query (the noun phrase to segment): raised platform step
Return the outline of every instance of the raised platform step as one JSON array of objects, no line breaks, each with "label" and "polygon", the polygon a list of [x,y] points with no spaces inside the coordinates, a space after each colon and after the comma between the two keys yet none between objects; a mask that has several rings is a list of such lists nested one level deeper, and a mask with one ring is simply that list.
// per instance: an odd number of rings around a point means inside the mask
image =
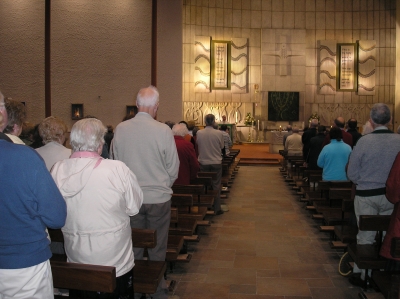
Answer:
[{"label": "raised platform step", "polygon": [[270,158],[241,158],[239,162],[239,165],[253,166],[255,165],[260,166],[258,165],[272,166],[276,166],[280,165],[280,161],[278,159]]}]

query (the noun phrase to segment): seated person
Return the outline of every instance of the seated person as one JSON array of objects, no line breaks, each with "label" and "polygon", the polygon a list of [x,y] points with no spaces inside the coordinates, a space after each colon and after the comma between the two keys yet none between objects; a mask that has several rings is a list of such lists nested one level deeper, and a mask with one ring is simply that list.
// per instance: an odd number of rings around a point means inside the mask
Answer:
[{"label": "seated person", "polygon": [[191,143],[185,140],[184,141],[184,136],[188,134],[188,130],[185,124],[180,123],[173,126],[172,131],[175,141],[179,159],[180,163],[178,177],[173,184],[189,185],[191,180],[195,179],[200,168],[195,150]]},{"label": "seated person", "polygon": [[13,143],[26,145],[19,137],[22,131],[23,124],[26,118],[26,111],[25,106],[21,103],[17,101],[13,100],[9,98],[5,98],[5,106],[8,118],[7,124],[3,131],[13,142]]},{"label": "seated person", "polygon": [[224,156],[228,156],[230,153],[230,149],[232,146],[232,142],[230,137],[229,132],[227,125],[221,125],[220,128],[221,132],[222,130],[224,141]]},{"label": "seated person", "polygon": [[63,145],[65,143],[67,131],[68,131],[67,126],[61,119],[51,116],[44,119],[39,125],[39,133],[45,145],[36,149],[45,162],[48,170],[50,171],[53,165],[57,162],[64,159],[68,159],[71,154],[71,150],[67,148]]},{"label": "seated person", "polygon": [[[132,278],[132,271],[134,264],[134,257],[132,247],[130,217],[138,213],[143,201],[143,195],[135,175],[123,162],[109,159],[104,159],[100,156],[104,143],[104,136],[106,129],[100,120],[92,118],[86,118],[75,123],[71,130],[70,141],[73,153],[70,158],[57,162],[53,167],[51,173],[66,202],[67,208],[67,216],[66,223],[62,230],[64,237],[64,246],[69,262],[109,266],[116,266],[117,286],[112,298],[116,298],[133,295]],[[70,296],[80,297],[80,291],[70,291]]]},{"label": "seated person", "polygon": [[346,166],[348,162],[350,154],[352,150],[350,146],[342,141],[342,130],[338,127],[332,127],[329,133],[330,137],[330,143],[325,146],[322,150],[318,158],[317,162],[318,166],[323,169],[322,178],[324,180],[335,180],[341,181],[348,180],[346,173]]}]

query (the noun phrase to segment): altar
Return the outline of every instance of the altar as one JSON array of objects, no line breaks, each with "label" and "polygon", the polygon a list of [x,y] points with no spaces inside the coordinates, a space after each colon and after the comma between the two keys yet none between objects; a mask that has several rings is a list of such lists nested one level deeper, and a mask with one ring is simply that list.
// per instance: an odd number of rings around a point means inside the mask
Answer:
[{"label": "altar", "polygon": [[279,150],[283,150],[284,149],[283,140],[283,135],[289,131],[269,131],[271,140],[270,145],[270,153],[279,153]]}]

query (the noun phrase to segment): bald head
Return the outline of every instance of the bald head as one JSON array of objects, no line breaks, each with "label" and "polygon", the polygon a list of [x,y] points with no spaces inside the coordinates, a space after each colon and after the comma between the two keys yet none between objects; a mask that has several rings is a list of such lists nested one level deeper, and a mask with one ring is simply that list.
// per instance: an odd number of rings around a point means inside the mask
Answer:
[{"label": "bald head", "polygon": [[334,124],[335,126],[340,128],[344,128],[345,122],[344,118],[339,116],[340,117],[338,117],[334,120]]},{"label": "bald head", "polygon": [[310,127],[312,128],[316,128],[318,125],[318,119],[312,119],[310,123]]}]

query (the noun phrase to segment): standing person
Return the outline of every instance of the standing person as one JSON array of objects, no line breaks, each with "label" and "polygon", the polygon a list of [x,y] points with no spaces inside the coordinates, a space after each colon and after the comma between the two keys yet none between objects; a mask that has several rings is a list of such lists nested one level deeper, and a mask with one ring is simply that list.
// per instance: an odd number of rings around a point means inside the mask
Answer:
[{"label": "standing person", "polygon": [[64,144],[66,140],[66,135],[68,130],[67,126],[61,119],[51,116],[44,119],[39,125],[39,133],[45,145],[36,149],[36,150],[41,156],[44,160],[47,168],[50,171],[53,165],[57,162],[61,160],[69,158],[71,154],[71,149],[66,148]]},{"label": "standing person", "polygon": [[326,130],[325,126],[320,125],[319,127],[318,125],[318,131],[317,135],[311,138],[309,145],[309,153],[308,153],[305,166],[306,166],[308,170],[321,170],[317,163],[319,155],[322,149],[322,144],[325,138],[325,134]]},{"label": "standing person", "polygon": [[199,165],[194,147],[190,142],[184,140],[184,136],[188,134],[188,130],[185,124],[180,123],[174,125],[172,129],[172,133],[173,133],[180,162],[179,167],[179,172],[178,177],[175,182],[175,184],[185,185],[189,185],[191,181],[195,179],[199,170]]},{"label": "standing person", "polygon": [[[332,127],[337,127],[341,129],[342,131],[342,136],[343,142],[347,144],[352,147],[353,147],[353,139],[352,135],[344,130],[345,122],[344,118],[339,116],[334,121]],[[330,138],[329,134],[326,134],[326,136],[322,146],[324,147],[325,145],[329,144],[330,140]]]},{"label": "standing person", "polygon": [[[53,167],[51,173],[64,198],[67,205],[67,218],[63,230],[65,251],[69,262],[87,264],[91,264],[116,267],[116,288],[113,293],[114,298],[133,298],[132,285],[134,261],[131,236],[130,217],[137,214],[143,201],[142,192],[137,182],[136,177],[126,165],[120,161],[104,159],[100,156],[105,142],[104,137],[106,129],[100,120],[93,118],[86,118],[75,123],[71,131],[70,141],[73,152],[70,158],[57,162]],[[70,297],[82,297],[81,291],[70,291]]]},{"label": "standing person", "polygon": [[214,129],[215,121],[215,116],[212,114],[207,114],[205,117],[205,121],[206,127],[202,130],[197,131],[197,141],[198,149],[199,153],[198,160],[200,164],[200,171],[205,172],[217,172],[217,178],[212,181],[212,186],[213,190],[217,190],[217,194],[214,200],[214,211],[216,215],[220,215],[224,213],[221,209],[220,196],[221,188],[222,166],[222,158],[221,151],[224,147],[224,141],[222,131]]},{"label": "standing person", "polygon": [[330,137],[330,144],[326,145],[322,150],[319,155],[317,162],[318,166],[323,168],[322,179],[326,181],[343,181],[347,180],[346,170],[346,166],[348,162],[349,156],[352,150],[350,146],[344,143],[342,139],[342,130],[336,127],[331,129],[329,133]]},{"label": "standing person", "polygon": [[308,130],[304,131],[303,136],[302,134],[301,138],[303,145],[303,157],[306,162],[307,158],[307,157],[309,153],[310,143],[311,138],[315,137],[317,135],[317,131],[318,123],[319,123],[318,119],[312,119],[310,123],[310,126]]},{"label": "standing person", "polygon": [[47,299],[54,298],[52,274],[49,261],[51,253],[47,236],[46,227],[57,229],[64,226],[66,217],[66,204],[43,161],[37,153],[32,148],[11,143],[0,139],[0,150],[1,154],[0,169],[0,223],[0,298],[14,298]]},{"label": "standing person", "polygon": [[[139,111],[134,118],[121,123],[116,127],[112,144],[112,155],[114,159],[123,161],[136,175],[140,186],[143,192],[143,204],[138,214],[131,218],[131,227],[157,230],[157,246],[152,249],[148,249],[149,259],[157,261],[165,261],[170,220],[172,186],[178,176],[179,166],[179,158],[171,129],[166,125],[155,120],[159,104],[159,93],[155,87],[150,86],[139,90],[136,102]],[[168,291],[165,280],[162,280],[153,298],[167,298]],[[136,259],[142,259],[144,250],[140,248],[133,248]],[[135,294],[139,299],[141,294]]]},{"label": "standing person", "polygon": [[303,148],[302,137],[299,133],[299,129],[295,126],[292,130],[293,131],[292,135],[288,136],[285,143],[285,150],[289,156],[301,156],[303,152],[302,151]]},{"label": "standing person", "polygon": [[[388,201],[385,195],[386,191],[386,182],[390,171],[397,154],[400,150],[400,136],[387,129],[387,125],[391,122],[391,113],[389,107],[381,102],[373,106],[370,113],[370,122],[374,130],[372,133],[365,135],[357,141],[357,145],[350,156],[347,174],[348,178],[356,185],[356,192],[354,202],[355,213],[358,221],[360,215],[391,215],[393,208],[393,204]],[[359,231],[357,235],[357,244],[373,244],[376,232],[368,231]],[[357,285],[363,285],[365,277],[365,271],[361,272],[356,264],[353,270],[353,276],[349,278],[350,283]]]},{"label": "standing person", "polygon": [[291,125],[287,125],[286,129],[287,131],[288,132],[284,133],[283,138],[283,146],[285,146],[285,143],[288,136],[292,135],[293,131],[292,133],[292,127]]},{"label": "standing person", "polygon": [[349,118],[347,125],[348,125],[348,129],[347,132],[352,135],[353,144],[353,148],[355,146],[359,138],[362,136],[361,133],[358,132],[357,127],[357,120],[353,118],[351,118],[350,120]]},{"label": "standing person", "polygon": [[7,116],[7,123],[3,131],[14,143],[21,144],[26,145],[19,137],[22,131],[22,127],[24,122],[26,118],[26,111],[25,106],[21,103],[10,98],[5,98],[5,105]]},{"label": "standing person", "polygon": [[224,148],[225,152],[224,156],[229,156],[230,152],[230,148],[232,147],[232,142],[230,137],[229,132],[227,125],[224,124],[220,126],[220,131],[222,132],[224,140]]}]

